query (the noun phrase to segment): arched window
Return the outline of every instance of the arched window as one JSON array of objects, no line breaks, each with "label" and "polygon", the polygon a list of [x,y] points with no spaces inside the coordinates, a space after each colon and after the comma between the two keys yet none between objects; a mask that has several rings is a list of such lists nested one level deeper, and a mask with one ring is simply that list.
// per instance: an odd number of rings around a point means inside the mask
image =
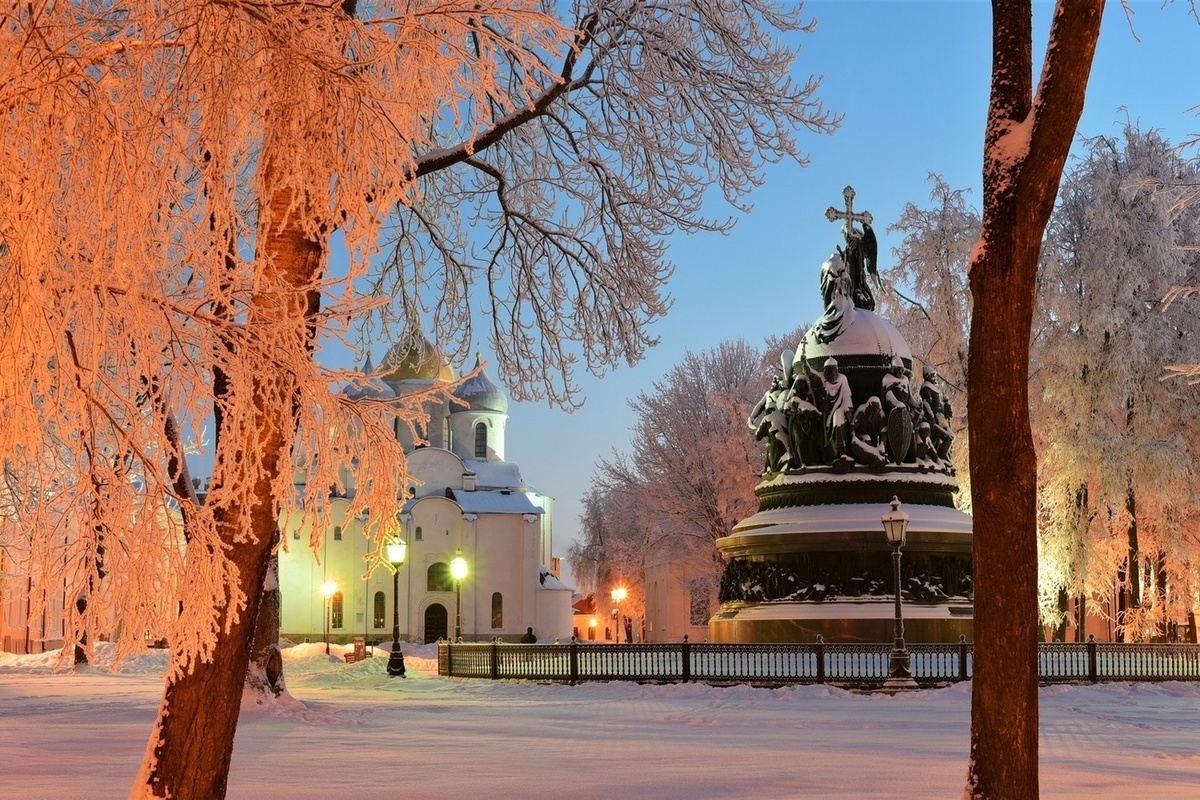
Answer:
[{"label": "arched window", "polygon": [[378,590],[374,595],[373,628],[381,628],[385,627],[386,602],[384,592]]},{"label": "arched window", "polygon": [[486,460],[487,456],[487,425],[483,422],[478,422],[475,427],[475,459]]},{"label": "arched window", "polygon": [[415,531],[415,540],[419,541],[422,540],[422,536],[423,534],[421,526],[416,526]]},{"label": "arched window", "polygon": [[433,564],[428,568],[427,575],[427,591],[453,591],[453,581],[451,577],[449,564],[445,562],[438,562]]},{"label": "arched window", "polygon": [[338,629],[342,628],[344,623],[343,610],[343,593],[339,591],[333,594],[330,601],[330,624],[331,628]]},{"label": "arched window", "polygon": [[496,592],[492,594],[491,605],[491,629],[499,629],[503,628],[503,601],[501,592]]},{"label": "arched window", "polygon": [[335,541],[342,541],[342,526],[334,526],[333,532],[334,536],[333,537]]}]

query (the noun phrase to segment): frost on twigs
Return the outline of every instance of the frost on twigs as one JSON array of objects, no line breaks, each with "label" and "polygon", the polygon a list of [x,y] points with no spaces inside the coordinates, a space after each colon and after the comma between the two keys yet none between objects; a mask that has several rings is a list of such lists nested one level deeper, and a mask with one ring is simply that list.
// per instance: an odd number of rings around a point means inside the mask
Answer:
[{"label": "frost on twigs", "polygon": [[531,110],[501,97],[474,109],[492,124],[469,154],[453,144],[470,138],[456,129],[442,131],[446,145],[417,156],[420,196],[397,214],[387,261],[375,277],[374,291],[394,301],[378,310],[381,323],[412,329],[414,320],[428,320],[439,344],[455,362],[466,359],[482,304],[497,368],[516,400],[543,398],[568,406],[580,405],[577,369],[599,376],[622,363],[636,363],[655,342],[650,328],[671,306],[662,288],[672,271],[664,241],[672,232],[728,231],[733,220],[716,212],[710,196],[718,192],[733,209],[745,209],[744,195],[761,183],[763,163],[788,159],[806,163],[795,132],[831,133],[839,121],[816,99],[820,79],[792,80],[796,52],[776,34],[813,30],[797,5],[758,0],[735,3],[695,0],[651,4],[640,0],[580,0],[570,10],[577,50],[557,53],[556,82],[545,82]]},{"label": "frost on twigs", "polygon": [[[504,93],[523,106],[540,87],[554,82],[540,55],[564,51],[567,32],[526,0],[507,0],[485,21],[475,3],[427,3],[415,14],[404,3],[373,3],[352,20],[335,4],[297,13],[291,4],[210,2],[22,5],[4,18],[0,32],[0,106],[8,122],[0,131],[0,382],[1,541],[7,563],[29,576],[33,617],[66,618],[66,642],[114,630],[122,654],[165,637],[181,671],[212,656],[214,643],[246,607],[230,550],[257,538],[250,512],[315,511],[332,479],[295,498],[289,459],[295,451],[318,480],[360,469],[358,503],[381,519],[394,510],[405,484],[403,455],[381,408],[341,402],[312,358],[311,347],[333,320],[352,318],[370,306],[355,290],[378,244],[380,224],[393,209],[418,202],[414,157],[435,144],[433,123],[445,109],[469,139],[490,124],[479,111]],[[182,467],[182,454],[215,412],[214,469],[203,504]],[[330,279],[322,268],[333,229],[342,230],[350,257],[347,272]],[[501,78],[501,63],[522,76]],[[297,269],[296,253],[316,261]]]},{"label": "frost on twigs", "polygon": [[1184,187],[1195,185],[1200,167],[1157,133],[1127,124],[1121,136],[1093,137],[1062,181],[1058,205],[1048,227],[1040,272],[1040,307],[1035,323],[1030,412],[1038,456],[1040,602],[1043,619],[1057,626],[1063,622],[1065,597],[1086,597],[1093,613],[1108,606],[1115,628],[1129,638],[1164,635],[1169,619],[1184,615],[1197,586],[1189,519],[1198,501],[1195,476],[1195,391],[1171,375],[1171,362],[1200,362],[1200,351],[1191,333],[1191,309],[1182,289],[1195,275],[1197,253],[1186,246],[1197,240],[1196,206]]}]

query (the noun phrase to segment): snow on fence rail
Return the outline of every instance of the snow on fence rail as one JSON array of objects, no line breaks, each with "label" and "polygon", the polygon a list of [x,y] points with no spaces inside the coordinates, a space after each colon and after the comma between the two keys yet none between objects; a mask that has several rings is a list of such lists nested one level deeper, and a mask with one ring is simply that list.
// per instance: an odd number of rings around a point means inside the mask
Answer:
[{"label": "snow on fence rail", "polygon": [[[858,644],[824,643],[820,638],[813,644],[733,644],[689,643],[596,644],[573,641],[568,644],[438,643],[439,674],[454,677],[554,681],[574,684],[581,681],[702,682],[711,684],[742,683],[765,685],[821,683],[860,687],[880,686],[886,678],[892,644]],[[1144,644],[1098,643],[1093,638],[1084,644],[1039,643],[1039,679],[1044,683],[1128,681],[1200,680],[1200,646],[1193,644]],[[973,646],[962,638],[958,644],[909,644],[912,675],[921,686],[936,686],[969,679],[973,672]]]}]

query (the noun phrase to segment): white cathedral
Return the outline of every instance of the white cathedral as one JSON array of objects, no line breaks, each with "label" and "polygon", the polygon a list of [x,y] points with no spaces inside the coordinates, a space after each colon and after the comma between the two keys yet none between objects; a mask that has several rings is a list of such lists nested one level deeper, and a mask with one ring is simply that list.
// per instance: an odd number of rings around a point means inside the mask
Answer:
[{"label": "white cathedral", "polygon": [[[408,552],[399,573],[398,600],[400,638],[405,641],[427,643],[454,636],[457,628],[465,641],[518,640],[531,627],[539,640],[567,639],[572,633],[572,589],[558,579],[557,561],[553,555],[553,500],[526,485],[516,464],[504,460],[508,397],[482,370],[453,390],[451,399],[432,405],[426,446],[414,447],[404,425],[395,426],[408,451],[410,474],[416,478],[399,520]],[[307,533],[285,520],[280,533],[289,540],[278,556],[282,607],[281,638],[295,642],[328,640],[344,644],[358,637],[377,642],[392,638],[394,573],[378,568],[365,580],[367,543],[361,520],[347,517],[348,498],[334,497],[319,559],[307,548]],[[348,392],[355,397],[394,398],[456,378],[434,347],[418,346],[406,352],[389,351],[382,364],[390,371]],[[466,562],[466,576],[456,583],[449,567],[457,556]],[[374,372],[369,357],[363,371]]]}]

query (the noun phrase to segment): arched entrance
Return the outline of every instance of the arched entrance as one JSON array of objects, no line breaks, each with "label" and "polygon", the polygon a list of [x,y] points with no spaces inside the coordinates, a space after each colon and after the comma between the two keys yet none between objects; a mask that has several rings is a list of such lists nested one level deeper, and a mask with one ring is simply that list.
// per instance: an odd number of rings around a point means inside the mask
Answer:
[{"label": "arched entrance", "polygon": [[445,607],[438,603],[434,603],[426,608],[424,616],[424,644],[434,643],[439,639],[448,639],[448,613]]}]

